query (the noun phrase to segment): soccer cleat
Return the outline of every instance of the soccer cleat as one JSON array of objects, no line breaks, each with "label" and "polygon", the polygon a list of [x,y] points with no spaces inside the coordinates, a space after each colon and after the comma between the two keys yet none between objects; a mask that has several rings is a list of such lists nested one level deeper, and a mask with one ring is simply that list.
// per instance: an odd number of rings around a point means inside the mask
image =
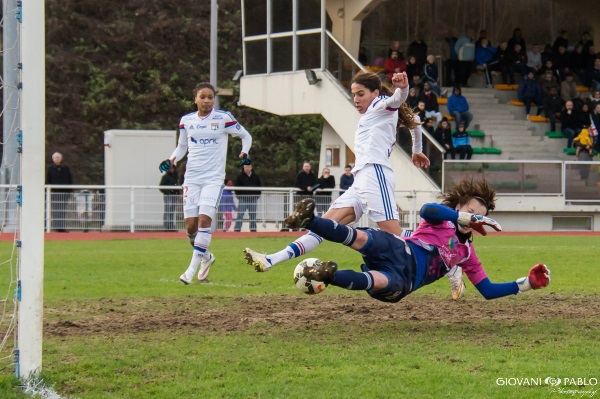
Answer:
[{"label": "soccer cleat", "polygon": [[465,287],[463,280],[462,268],[458,266],[454,266],[446,275],[448,278],[451,286],[452,292],[452,299],[456,301],[464,295]]},{"label": "soccer cleat", "polygon": [[318,281],[324,282],[326,284],[331,284],[334,279],[334,275],[338,268],[337,264],[333,261],[327,261],[319,263],[317,262],[311,266],[305,266],[303,269],[303,276],[308,279]]},{"label": "soccer cleat", "polygon": [[303,228],[307,226],[314,217],[315,203],[314,199],[310,198],[305,198],[297,203],[295,212],[294,212],[286,218],[284,223],[287,228],[294,229]]},{"label": "soccer cleat", "polygon": [[253,266],[256,272],[265,272],[269,270],[272,266],[268,261],[265,254],[261,254],[248,248],[243,251],[245,259],[249,265]]},{"label": "soccer cleat", "polygon": [[180,277],[179,279],[183,284],[188,285],[192,283],[191,279],[188,279],[188,278],[184,272]]},{"label": "soccer cleat", "polygon": [[198,274],[198,281],[202,281],[206,279],[209,273],[210,267],[215,261],[215,258],[213,254],[209,252],[208,255],[209,255],[209,259],[208,260],[202,259],[200,264],[200,268]]}]

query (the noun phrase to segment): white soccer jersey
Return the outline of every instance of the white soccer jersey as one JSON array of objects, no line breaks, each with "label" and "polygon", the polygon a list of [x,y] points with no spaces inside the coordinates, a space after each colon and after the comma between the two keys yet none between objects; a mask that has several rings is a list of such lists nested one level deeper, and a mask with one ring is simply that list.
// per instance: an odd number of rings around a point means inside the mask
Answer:
[{"label": "white soccer jersey", "polygon": [[208,116],[201,117],[195,112],[182,116],[179,128],[180,134],[177,147],[171,157],[175,157],[176,161],[181,159],[188,149],[188,156],[185,175],[185,184],[194,183],[198,184],[213,181],[223,183],[225,176],[225,167],[227,151],[228,135],[242,137],[242,152],[248,154],[252,143],[251,135],[246,130],[229,112],[213,109]]},{"label": "white soccer jersey", "polygon": [[374,99],[360,119],[355,134],[354,148],[356,157],[355,165],[353,172],[360,170],[367,164],[379,164],[391,168],[389,160],[393,147],[396,141],[396,128],[398,120],[397,108],[406,100],[410,88],[403,89],[397,88],[391,97],[385,96],[380,96]]}]

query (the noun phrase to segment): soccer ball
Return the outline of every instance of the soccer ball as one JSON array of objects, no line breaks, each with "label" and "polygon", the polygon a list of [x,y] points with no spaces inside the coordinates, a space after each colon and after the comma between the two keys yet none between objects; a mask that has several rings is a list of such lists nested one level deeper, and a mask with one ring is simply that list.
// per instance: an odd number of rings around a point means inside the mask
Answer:
[{"label": "soccer ball", "polygon": [[325,283],[317,281],[310,280],[303,276],[303,269],[305,266],[320,265],[321,260],[314,258],[307,258],[302,261],[295,267],[294,274],[294,283],[295,287],[305,294],[312,295],[317,294],[323,291],[328,286]]}]

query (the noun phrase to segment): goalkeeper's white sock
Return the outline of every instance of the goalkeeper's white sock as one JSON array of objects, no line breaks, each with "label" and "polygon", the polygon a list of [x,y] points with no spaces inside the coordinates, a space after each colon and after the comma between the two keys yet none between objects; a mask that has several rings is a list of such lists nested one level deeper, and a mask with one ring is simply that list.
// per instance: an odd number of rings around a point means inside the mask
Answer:
[{"label": "goalkeeper's white sock", "polygon": [[195,274],[203,258],[208,255],[208,250],[207,250],[211,240],[211,228],[199,228],[194,241],[194,248],[191,261],[185,273],[190,280]]},{"label": "goalkeeper's white sock", "polygon": [[297,257],[301,256],[315,249],[320,244],[324,241],[322,238],[314,233],[309,232],[288,245],[286,248],[278,252],[266,256],[267,260],[273,265]]}]

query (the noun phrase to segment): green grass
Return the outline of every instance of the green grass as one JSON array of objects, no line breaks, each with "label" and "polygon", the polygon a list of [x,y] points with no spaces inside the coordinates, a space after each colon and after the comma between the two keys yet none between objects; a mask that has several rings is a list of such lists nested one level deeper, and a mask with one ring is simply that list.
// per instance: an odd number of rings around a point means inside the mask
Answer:
[{"label": "green grass", "polygon": [[[270,252],[287,245],[290,238],[214,239],[210,247],[218,258],[208,284],[181,285],[176,282],[189,260],[191,249],[185,240],[127,240],[76,242],[45,242],[45,322],[54,327],[59,322],[82,323],[118,318],[128,323],[138,312],[155,317],[156,327],[137,330],[130,325],[122,329],[62,335],[47,327],[44,340],[43,378],[61,394],[82,398],[394,398],[534,398],[565,397],[551,392],[548,387],[497,386],[497,378],[543,378],[550,376],[599,378],[598,308],[581,317],[567,316],[551,307],[552,303],[570,304],[569,310],[598,299],[599,274],[598,269],[597,237],[488,236],[475,239],[478,254],[492,282],[511,281],[526,274],[533,264],[544,261],[552,271],[552,283],[548,289],[485,302],[468,282],[466,296],[456,304],[449,299],[449,286],[445,280],[427,286],[391,308],[369,298],[365,293],[353,293],[332,286],[315,298],[302,295],[292,287],[293,261],[277,266],[267,273],[256,273],[241,260],[243,247]],[[357,253],[337,244],[325,243],[309,256],[335,260],[345,267],[356,268],[362,260]],[[264,320],[241,321],[235,328],[211,327],[213,322],[248,306],[260,308],[266,303]],[[0,398],[22,398],[9,369],[0,374]],[[354,303],[373,315],[356,313],[338,320],[329,303],[345,303],[349,313]],[[168,326],[160,320],[175,320],[183,311],[193,323]],[[284,317],[268,310],[277,308],[277,301],[292,304]],[[310,306],[314,316],[309,323],[302,320],[303,306]],[[387,319],[379,314],[392,311],[415,316]],[[525,315],[528,306],[543,316],[535,317]],[[0,242],[0,254],[5,256],[10,246]],[[486,320],[485,313],[494,311],[497,316]]]}]

